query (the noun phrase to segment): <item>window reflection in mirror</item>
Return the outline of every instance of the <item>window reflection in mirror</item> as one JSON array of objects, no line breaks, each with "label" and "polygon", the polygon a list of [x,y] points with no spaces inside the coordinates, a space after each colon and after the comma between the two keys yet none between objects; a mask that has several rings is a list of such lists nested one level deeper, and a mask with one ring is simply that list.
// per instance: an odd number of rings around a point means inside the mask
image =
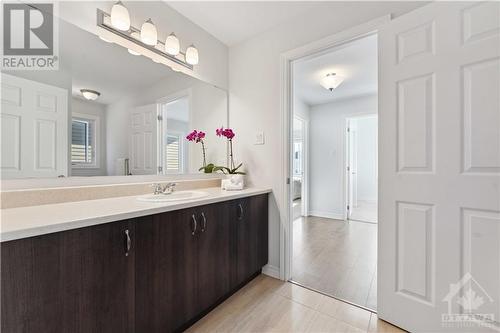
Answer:
[{"label": "window reflection in mirror", "polygon": [[[64,21],[59,20],[59,55],[60,61],[58,70],[2,71],[2,97],[1,114],[2,118],[1,169],[2,179],[25,178],[48,178],[78,176],[149,175],[198,173],[203,163],[201,147],[184,139],[193,128],[206,132],[207,161],[216,164],[223,164],[226,159],[226,145],[216,138],[214,132],[217,127],[227,126],[227,96],[226,92],[200,80],[170,69],[143,56],[134,56],[121,46],[103,41],[96,35]],[[91,95],[83,96],[82,89],[89,89],[100,93],[98,97]]]}]

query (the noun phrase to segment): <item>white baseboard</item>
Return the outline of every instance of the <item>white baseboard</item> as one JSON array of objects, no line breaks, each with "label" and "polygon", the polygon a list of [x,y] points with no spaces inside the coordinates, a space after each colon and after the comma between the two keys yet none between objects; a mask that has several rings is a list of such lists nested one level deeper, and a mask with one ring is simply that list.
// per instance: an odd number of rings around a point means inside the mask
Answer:
[{"label": "white baseboard", "polygon": [[268,264],[262,268],[262,273],[271,277],[278,279],[280,279],[280,271],[278,267],[271,265]]},{"label": "white baseboard", "polygon": [[344,220],[344,218],[343,214],[333,213],[329,212],[315,211],[309,211],[309,216],[313,216],[325,218],[336,219],[340,220]]}]

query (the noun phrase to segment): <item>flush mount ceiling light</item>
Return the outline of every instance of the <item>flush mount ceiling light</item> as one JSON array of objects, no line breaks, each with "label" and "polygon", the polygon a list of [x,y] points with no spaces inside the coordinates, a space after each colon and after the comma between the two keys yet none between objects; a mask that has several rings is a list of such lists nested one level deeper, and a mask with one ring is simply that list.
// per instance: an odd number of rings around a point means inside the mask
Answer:
[{"label": "flush mount ceiling light", "polygon": [[100,92],[94,90],[88,89],[81,89],[80,91],[85,99],[90,100],[95,100],[100,96]]},{"label": "flush mount ceiling light", "polygon": [[[192,45],[183,53],[180,48],[180,41],[173,32],[163,42],[158,40],[158,30],[150,18],[139,29],[130,25],[130,18],[126,9],[120,1],[113,6],[111,15],[97,8],[97,32],[100,37],[128,49],[129,53],[136,55],[142,55],[152,60],[163,64],[171,68],[180,68],[179,65],[192,71],[194,65],[199,64],[199,52],[197,48]],[[124,29],[126,25],[124,21],[128,21],[128,29]],[[125,9],[127,15],[125,16]]]},{"label": "flush mount ceiling light", "polygon": [[114,4],[111,10],[111,23],[113,27],[117,29],[122,31],[126,31],[129,30],[130,26],[130,18],[128,10],[123,4],[120,0],[118,2]]},{"label": "flush mount ceiling light", "polygon": [[150,17],[148,20],[144,22],[141,28],[141,32],[140,36],[142,42],[148,45],[155,46],[156,46],[158,40],[157,35],[157,31],[156,27],[152,21]]},{"label": "flush mount ceiling light", "polygon": [[180,50],[180,44],[179,40],[174,33],[172,33],[166,38],[165,45],[165,51],[169,54],[175,56],[179,54]]},{"label": "flush mount ceiling light", "polygon": [[187,48],[185,56],[186,62],[189,64],[194,65],[198,64],[199,60],[199,57],[197,48],[193,45],[192,45]]},{"label": "flush mount ceiling light", "polygon": [[339,76],[335,73],[328,73],[321,81],[321,85],[326,89],[332,91],[338,87],[344,80],[344,78],[340,76]]}]

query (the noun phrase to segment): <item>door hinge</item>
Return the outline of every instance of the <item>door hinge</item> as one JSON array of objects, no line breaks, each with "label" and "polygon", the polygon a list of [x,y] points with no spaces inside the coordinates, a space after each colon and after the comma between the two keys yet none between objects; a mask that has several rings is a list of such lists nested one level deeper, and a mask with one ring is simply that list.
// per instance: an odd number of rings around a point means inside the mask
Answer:
[{"label": "door hinge", "polygon": [[162,121],[163,120],[163,116],[162,115],[158,115],[157,118],[158,121]]},{"label": "door hinge", "polygon": [[347,166],[347,171],[350,171],[350,166]]},{"label": "door hinge", "polygon": [[290,178],[287,178],[286,183],[286,184],[290,184]]},{"label": "door hinge", "polygon": [[158,172],[162,172],[163,170],[162,166],[158,166]]},{"label": "door hinge", "polygon": [[351,210],[350,209],[350,206],[348,204],[347,206],[347,211]]},{"label": "door hinge", "polygon": [[347,130],[347,132],[350,132],[350,127],[348,127]]}]

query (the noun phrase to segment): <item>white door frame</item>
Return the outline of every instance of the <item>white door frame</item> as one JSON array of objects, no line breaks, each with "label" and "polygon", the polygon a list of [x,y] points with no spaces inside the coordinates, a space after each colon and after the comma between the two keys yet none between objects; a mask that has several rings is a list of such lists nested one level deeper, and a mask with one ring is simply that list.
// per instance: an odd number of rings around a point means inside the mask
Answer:
[{"label": "white door frame", "polygon": [[292,154],[290,143],[292,139],[293,105],[293,98],[294,94],[293,85],[293,73],[292,66],[294,62],[317,56],[323,53],[329,52],[333,48],[352,41],[361,38],[374,34],[384,24],[388,23],[391,19],[391,15],[389,14],[348,29],[328,37],[284,53],[280,55],[281,79],[280,127],[282,135],[281,160],[282,183],[281,192],[278,196],[281,202],[280,217],[280,279],[287,280],[291,279],[292,269],[292,248],[293,236],[292,231],[293,215],[291,201]]},{"label": "white door frame", "polygon": [[301,189],[301,212],[302,216],[308,216],[309,207],[308,202],[309,194],[308,187],[308,183],[309,179],[308,174],[309,142],[308,138],[309,132],[309,120],[303,118],[297,115],[292,115],[301,121],[302,127],[302,135],[303,133],[302,142],[302,172],[303,170]]},{"label": "white door frame", "polygon": [[162,167],[162,171],[157,173],[159,175],[167,175],[166,168],[164,164],[163,153],[163,136],[164,130],[167,126],[163,117],[163,105],[167,104],[182,98],[188,98],[188,104],[189,122],[191,126],[192,114],[192,88],[187,89],[181,90],[168,95],[158,99],[156,102],[158,105],[158,115],[162,116],[162,121],[158,120],[157,133],[157,164]]},{"label": "white door frame", "polygon": [[[359,113],[350,115],[345,117],[345,121],[344,138],[345,142],[344,167],[343,179],[344,189],[343,197],[344,203],[344,210],[343,212],[344,220],[349,220],[349,211],[347,208],[348,204],[350,207],[350,211],[352,211],[352,204],[349,199],[350,195],[351,187],[348,167],[350,162],[349,156],[351,147],[350,148],[350,143],[348,129],[350,126],[350,120],[355,119],[372,118],[376,118],[378,123],[378,113],[368,112]],[[378,141],[377,143],[377,150],[378,148]]]}]

